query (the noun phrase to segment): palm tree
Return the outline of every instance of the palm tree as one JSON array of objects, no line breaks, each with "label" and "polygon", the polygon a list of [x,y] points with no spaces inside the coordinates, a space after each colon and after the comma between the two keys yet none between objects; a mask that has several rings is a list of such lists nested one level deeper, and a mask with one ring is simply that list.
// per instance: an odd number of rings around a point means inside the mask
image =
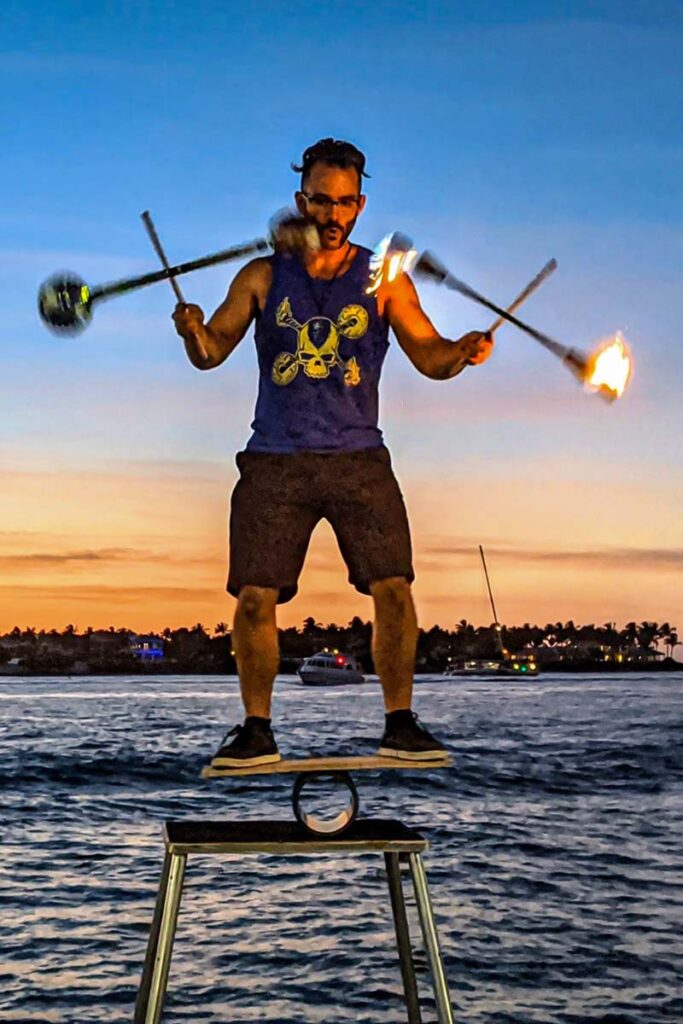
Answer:
[{"label": "palm tree", "polygon": [[676,646],[681,645],[677,634],[676,627],[671,627],[667,635],[663,638],[665,643],[668,656],[673,659],[674,657],[674,650]]},{"label": "palm tree", "polygon": [[460,619],[456,625],[455,632],[458,638],[466,641],[471,640],[475,637],[476,633],[475,627],[465,619]]},{"label": "palm tree", "polygon": [[578,630],[573,620],[569,620],[563,627],[564,638],[571,644],[576,644],[579,637]]},{"label": "palm tree", "polygon": [[303,626],[303,631],[304,635],[311,636],[323,631],[324,627],[319,623],[312,616],[308,616],[304,621]]},{"label": "palm tree", "polygon": [[217,623],[214,629],[214,635],[225,635],[229,632],[229,627],[227,623],[222,621]]},{"label": "palm tree", "polygon": [[656,622],[642,622],[638,628],[637,635],[639,646],[646,651],[650,650],[659,632],[660,628]]},{"label": "palm tree", "polygon": [[665,622],[659,626],[655,642],[663,641],[666,645],[666,638],[671,630],[671,625],[667,622]]},{"label": "palm tree", "polygon": [[638,628],[636,623],[634,621],[627,623],[622,633],[623,638],[626,644],[630,646],[634,646],[638,635]]}]

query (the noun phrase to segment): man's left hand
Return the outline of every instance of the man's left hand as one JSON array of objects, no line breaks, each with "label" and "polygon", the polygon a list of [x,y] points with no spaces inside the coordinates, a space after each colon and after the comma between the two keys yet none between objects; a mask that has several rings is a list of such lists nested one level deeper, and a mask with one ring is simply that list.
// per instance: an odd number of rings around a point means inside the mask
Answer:
[{"label": "man's left hand", "polygon": [[485,362],[492,354],[494,343],[493,335],[487,332],[480,332],[474,331],[466,334],[459,339],[459,343],[463,356],[466,360],[468,365],[479,365]]}]

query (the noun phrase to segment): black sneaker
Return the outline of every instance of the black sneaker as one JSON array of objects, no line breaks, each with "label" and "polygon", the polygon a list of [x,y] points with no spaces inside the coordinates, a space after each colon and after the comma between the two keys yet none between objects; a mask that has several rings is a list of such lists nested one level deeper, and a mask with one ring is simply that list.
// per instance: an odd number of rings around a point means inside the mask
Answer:
[{"label": "black sneaker", "polygon": [[382,756],[415,761],[442,761],[448,759],[448,752],[436,738],[420,724],[417,716],[414,712],[406,710],[387,714],[384,734],[380,742],[378,754]]},{"label": "black sneaker", "polygon": [[250,715],[241,726],[237,726],[227,733],[211,762],[212,768],[231,768],[248,767],[279,762],[281,758],[270,724],[270,720]]}]

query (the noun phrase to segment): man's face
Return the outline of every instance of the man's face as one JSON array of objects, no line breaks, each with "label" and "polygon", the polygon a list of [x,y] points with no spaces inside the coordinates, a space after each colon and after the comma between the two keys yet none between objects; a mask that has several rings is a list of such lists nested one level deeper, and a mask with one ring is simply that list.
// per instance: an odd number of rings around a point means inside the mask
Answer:
[{"label": "man's face", "polygon": [[359,195],[360,187],[359,175],[355,168],[345,169],[318,162],[311,167],[305,181],[303,190],[295,194],[297,209],[302,216],[317,227],[322,249],[339,250],[348,239],[365,204],[365,196]]}]

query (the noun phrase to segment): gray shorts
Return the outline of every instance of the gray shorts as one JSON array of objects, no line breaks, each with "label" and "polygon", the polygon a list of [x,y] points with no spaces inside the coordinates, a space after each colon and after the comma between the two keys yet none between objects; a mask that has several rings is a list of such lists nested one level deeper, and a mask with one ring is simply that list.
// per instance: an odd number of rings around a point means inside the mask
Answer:
[{"label": "gray shorts", "polygon": [[230,518],[230,563],[227,591],[237,597],[242,587],[249,585],[279,589],[278,604],[294,598],[311,535],[319,520],[327,519],[335,533],[351,584],[362,594],[370,594],[370,582],[393,577],[405,577],[410,583],[414,579],[410,533],[404,500],[392,469],[389,451],[383,447],[351,452],[280,454],[242,451],[235,457],[240,476],[232,494]]}]

